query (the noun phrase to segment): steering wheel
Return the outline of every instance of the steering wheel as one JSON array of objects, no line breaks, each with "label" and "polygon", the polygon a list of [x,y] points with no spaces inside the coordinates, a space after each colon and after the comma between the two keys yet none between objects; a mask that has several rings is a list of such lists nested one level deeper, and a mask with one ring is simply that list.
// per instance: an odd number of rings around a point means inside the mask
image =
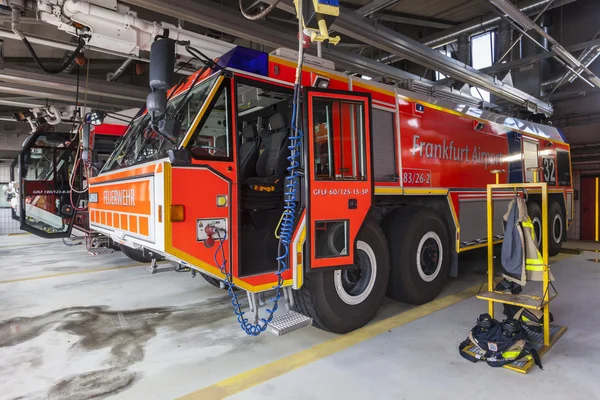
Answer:
[{"label": "steering wheel", "polygon": [[216,152],[220,152],[222,156],[227,156],[227,151],[224,149],[219,148],[214,146],[206,145],[196,145],[198,146],[194,146],[191,150],[193,154],[195,148],[196,150],[197,148],[211,150]]}]

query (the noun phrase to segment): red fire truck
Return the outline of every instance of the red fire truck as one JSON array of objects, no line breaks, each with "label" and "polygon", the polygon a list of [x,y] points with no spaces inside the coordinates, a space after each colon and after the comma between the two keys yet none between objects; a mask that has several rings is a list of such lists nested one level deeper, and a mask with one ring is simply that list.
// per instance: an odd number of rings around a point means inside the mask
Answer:
[{"label": "red fire truck", "polygon": [[[550,254],[558,253],[572,218],[573,198],[569,146],[558,129],[438,99],[336,72],[332,63],[307,57],[302,72],[302,113],[293,111],[296,62],[283,51],[268,54],[238,47],[218,60],[219,67],[205,68],[170,91],[165,113],[179,122],[171,137],[154,129],[149,112],[136,119],[97,177],[90,179],[90,227],[148,258],[166,258],[208,276],[215,285],[224,279],[239,290],[228,289],[236,299],[240,288],[249,294],[251,308],[256,308],[256,295],[277,288],[276,298],[285,293],[286,303],[298,313],[311,318],[316,326],[334,332],[347,332],[363,326],[373,317],[386,294],[394,299],[418,305],[432,300],[440,293],[447,276],[457,276],[458,253],[502,241],[502,224],[497,220],[494,238],[486,238],[486,184],[494,182],[498,172],[500,183],[532,181],[534,173],[550,185],[549,227],[542,227],[538,193],[528,192],[529,212],[540,238],[541,228],[550,230]],[[300,154],[293,194],[286,189],[290,154],[290,135],[296,135]],[[494,215],[501,218],[514,194],[499,192]],[[294,118],[302,119],[302,135],[289,129]],[[285,196],[293,196],[292,221],[282,218],[291,200]],[[249,324],[237,304],[235,311],[241,324]]]}]

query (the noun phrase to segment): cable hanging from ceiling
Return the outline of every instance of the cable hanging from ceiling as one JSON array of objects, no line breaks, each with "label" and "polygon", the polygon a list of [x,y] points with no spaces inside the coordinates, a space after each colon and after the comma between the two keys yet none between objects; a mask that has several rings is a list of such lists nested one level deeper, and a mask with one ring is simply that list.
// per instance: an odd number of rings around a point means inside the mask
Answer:
[{"label": "cable hanging from ceiling", "polygon": [[264,18],[274,10],[280,1],[281,0],[276,0],[271,3],[268,7],[261,11],[255,14],[251,14],[249,13],[249,9],[245,9],[244,5],[243,4],[243,0],[239,0],[239,7],[242,14],[246,19],[252,20],[256,20]]}]

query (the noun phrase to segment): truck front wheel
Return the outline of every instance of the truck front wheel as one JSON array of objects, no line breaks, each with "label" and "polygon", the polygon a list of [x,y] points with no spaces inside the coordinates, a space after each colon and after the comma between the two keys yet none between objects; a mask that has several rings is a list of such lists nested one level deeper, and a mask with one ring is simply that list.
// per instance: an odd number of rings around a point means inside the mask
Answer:
[{"label": "truck front wheel", "polygon": [[313,324],[318,328],[336,333],[346,333],[357,329],[365,325],[372,319],[379,308],[384,298],[389,276],[389,256],[386,238],[378,224],[366,220],[358,236],[355,251],[355,257],[356,263],[350,267],[336,270],[324,271],[312,271],[305,275],[305,281],[303,287],[294,293],[295,310],[313,318]]},{"label": "truck front wheel", "polygon": [[423,304],[432,300],[439,295],[444,285],[449,269],[451,248],[446,227],[438,213],[434,210],[426,207],[407,206],[393,211],[386,219],[385,232],[390,245],[391,267],[388,295],[392,298],[399,301],[412,304]]}]

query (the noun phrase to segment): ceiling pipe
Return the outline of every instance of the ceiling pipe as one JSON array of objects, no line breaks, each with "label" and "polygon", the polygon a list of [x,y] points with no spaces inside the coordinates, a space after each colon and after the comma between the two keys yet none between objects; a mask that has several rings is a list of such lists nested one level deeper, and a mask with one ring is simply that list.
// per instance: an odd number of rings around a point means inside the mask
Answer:
[{"label": "ceiling pipe", "polygon": [[109,78],[107,80],[113,82],[117,80],[125,71],[130,64],[134,61],[132,58],[125,59],[121,66],[113,73],[109,73],[107,78]]}]

